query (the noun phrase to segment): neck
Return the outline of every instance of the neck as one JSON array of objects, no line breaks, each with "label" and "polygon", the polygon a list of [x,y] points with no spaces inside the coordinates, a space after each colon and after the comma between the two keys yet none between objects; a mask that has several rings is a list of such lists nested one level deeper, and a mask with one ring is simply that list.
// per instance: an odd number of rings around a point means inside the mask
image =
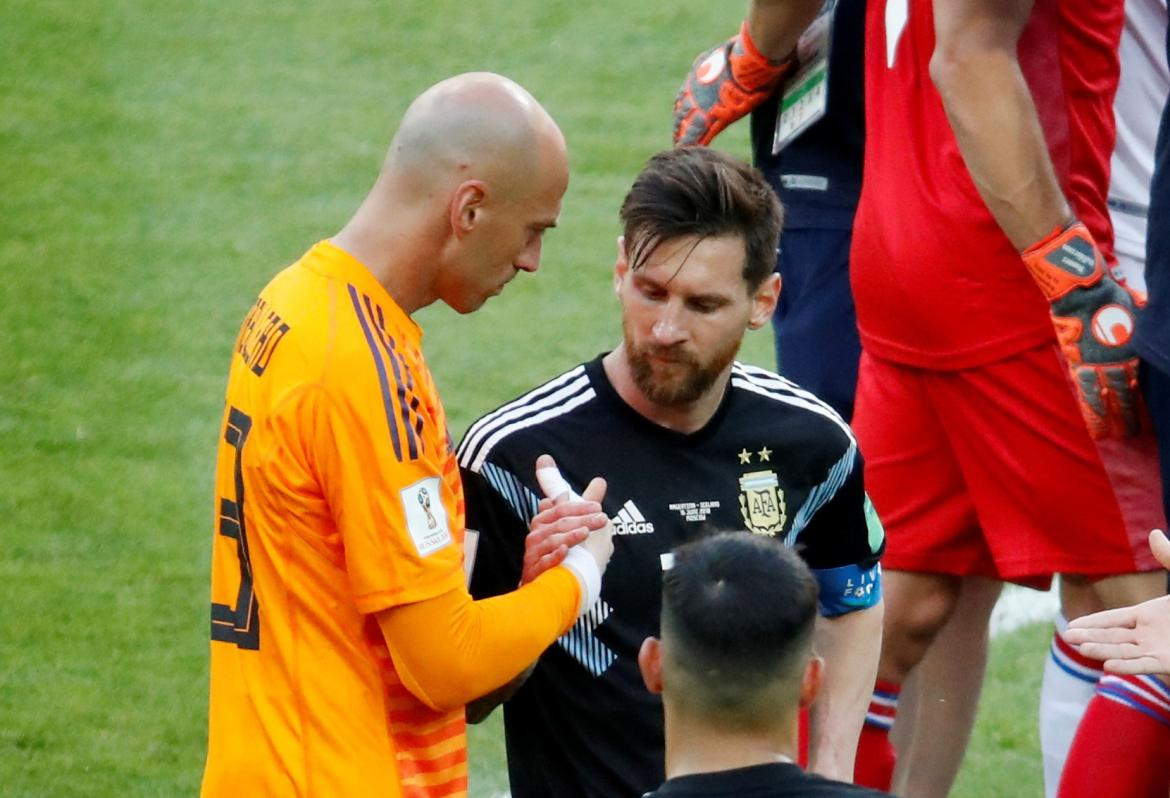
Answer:
[{"label": "neck", "polygon": [[433,302],[437,298],[433,284],[436,261],[442,247],[429,232],[422,214],[408,202],[395,202],[379,193],[377,187],[366,199],[355,215],[330,241],[364,265],[386,290],[403,311],[409,315]]},{"label": "neck", "polygon": [[798,720],[795,712],[785,713],[791,717],[767,728],[747,730],[733,729],[717,726],[685,713],[667,703],[664,707],[665,717],[666,777],[670,778],[701,773],[707,773],[759,765],[794,761],[797,750]]},{"label": "neck", "polygon": [[624,342],[603,358],[603,366],[607,377],[622,400],[637,412],[655,424],[677,432],[692,433],[705,426],[718,409],[730,378],[730,365],[701,397],[693,402],[682,405],[663,405],[652,401],[643,394],[634,380],[625,345]]}]

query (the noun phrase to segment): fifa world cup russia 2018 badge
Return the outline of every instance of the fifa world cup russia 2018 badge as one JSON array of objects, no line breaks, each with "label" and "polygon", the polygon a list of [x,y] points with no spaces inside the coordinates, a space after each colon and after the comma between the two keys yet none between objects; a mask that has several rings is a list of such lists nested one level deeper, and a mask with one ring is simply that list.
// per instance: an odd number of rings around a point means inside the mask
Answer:
[{"label": "fifa world cup russia 2018 badge", "polygon": [[742,475],[739,481],[740,489],[739,499],[741,512],[748,529],[757,534],[774,536],[781,531],[786,521],[786,508],[783,491],[779,486],[778,478],[773,470],[750,472]]}]

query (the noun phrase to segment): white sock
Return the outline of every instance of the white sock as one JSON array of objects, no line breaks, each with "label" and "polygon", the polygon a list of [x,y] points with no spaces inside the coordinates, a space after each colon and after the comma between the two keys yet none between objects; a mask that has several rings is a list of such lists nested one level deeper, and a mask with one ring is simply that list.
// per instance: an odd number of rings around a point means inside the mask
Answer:
[{"label": "white sock", "polygon": [[1039,713],[1039,732],[1043,761],[1045,794],[1047,798],[1054,798],[1060,783],[1061,773],[1080,720],[1094,694],[1096,684],[1102,673],[1100,663],[1083,657],[1058,636],[1067,629],[1067,620],[1059,613],[1055,620],[1055,630],[1052,643],[1046,659],[1041,691]]}]

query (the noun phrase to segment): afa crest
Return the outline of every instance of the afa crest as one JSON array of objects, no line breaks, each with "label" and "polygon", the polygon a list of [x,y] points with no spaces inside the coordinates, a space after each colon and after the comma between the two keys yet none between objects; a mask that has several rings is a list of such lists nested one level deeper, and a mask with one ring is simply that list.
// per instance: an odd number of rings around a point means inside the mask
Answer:
[{"label": "afa crest", "polygon": [[773,470],[750,472],[742,475],[739,481],[740,489],[739,499],[741,512],[748,529],[753,533],[773,536],[782,530],[787,519],[784,493],[779,487],[778,477]]}]

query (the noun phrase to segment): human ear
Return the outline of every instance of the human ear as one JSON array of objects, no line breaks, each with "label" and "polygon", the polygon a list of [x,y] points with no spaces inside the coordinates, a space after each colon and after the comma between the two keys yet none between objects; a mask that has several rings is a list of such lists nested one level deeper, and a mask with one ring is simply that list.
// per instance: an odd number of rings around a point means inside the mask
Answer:
[{"label": "human ear", "polygon": [[483,207],[487,197],[487,187],[481,180],[466,180],[455,189],[450,202],[449,211],[451,228],[457,238],[462,238],[471,233],[475,226],[480,223],[483,213]]},{"label": "human ear", "polygon": [[638,654],[638,665],[645,685],[652,694],[661,694],[663,690],[661,668],[661,641],[654,637],[648,637],[643,641]]},{"label": "human ear", "polygon": [[617,249],[617,253],[614,270],[614,286],[615,294],[620,292],[621,285],[624,280],[629,268],[628,259],[625,246],[624,236],[620,235],[616,238]]},{"label": "human ear", "polygon": [[768,323],[774,312],[780,294],[781,280],[779,274],[773,273],[766,278],[757,289],[752,298],[752,307],[748,325],[750,329],[758,329]]},{"label": "human ear", "polygon": [[799,706],[805,710],[812,705],[822,686],[824,667],[824,661],[821,657],[813,655],[807,663],[801,681]]}]

